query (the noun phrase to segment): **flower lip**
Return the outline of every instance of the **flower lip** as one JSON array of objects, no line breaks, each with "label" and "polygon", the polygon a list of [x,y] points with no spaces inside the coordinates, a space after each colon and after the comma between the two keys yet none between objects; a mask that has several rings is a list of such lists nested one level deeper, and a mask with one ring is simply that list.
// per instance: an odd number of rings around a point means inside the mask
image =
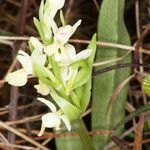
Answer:
[{"label": "flower lip", "polygon": [[50,113],[52,112],[48,113],[42,116],[42,121],[45,127],[50,128],[54,128],[52,127],[59,128],[61,122],[60,115],[56,113]]},{"label": "flower lip", "polygon": [[19,69],[21,70],[18,70],[14,72],[8,74],[5,79],[9,84],[16,86],[22,86],[26,84],[27,82],[27,75],[28,75],[26,71],[23,69]]},{"label": "flower lip", "polygon": [[63,121],[66,126],[69,132],[71,130],[71,126],[70,123],[68,119],[65,115],[61,115],[60,112],[57,111],[55,105],[49,101],[43,98],[36,98],[40,101],[49,107],[49,109],[53,112],[50,112],[42,116],[42,123],[40,133],[37,135],[39,136],[43,135],[44,131],[45,131],[46,127],[49,128],[53,128],[53,126],[56,130],[60,129],[61,120]]},{"label": "flower lip", "polygon": [[48,95],[50,92],[50,87],[49,87],[41,81],[39,79],[39,84],[34,86],[35,89],[36,87],[37,92],[43,95],[44,96]]}]

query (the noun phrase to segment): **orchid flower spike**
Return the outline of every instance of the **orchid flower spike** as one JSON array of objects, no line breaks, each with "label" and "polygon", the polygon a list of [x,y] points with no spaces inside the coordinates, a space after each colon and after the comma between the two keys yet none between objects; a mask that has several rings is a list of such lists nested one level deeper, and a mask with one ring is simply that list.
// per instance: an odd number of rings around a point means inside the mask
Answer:
[{"label": "orchid flower spike", "polygon": [[55,105],[49,101],[43,98],[37,98],[37,100],[41,101],[43,103],[49,107],[49,109],[53,112],[50,112],[42,116],[42,123],[40,133],[39,132],[38,136],[42,136],[46,128],[56,128],[54,129],[59,130],[60,128],[61,120],[63,121],[66,126],[69,132],[71,130],[71,126],[70,123],[68,119],[64,114],[62,115],[57,111]]},{"label": "orchid flower spike", "polygon": [[22,64],[23,68],[16,71],[8,74],[6,77],[6,81],[10,84],[16,86],[22,86],[26,84],[27,82],[27,76],[31,74],[33,74],[32,66],[32,62],[31,58],[28,54],[21,50],[18,53],[18,54],[17,58],[20,63]]}]

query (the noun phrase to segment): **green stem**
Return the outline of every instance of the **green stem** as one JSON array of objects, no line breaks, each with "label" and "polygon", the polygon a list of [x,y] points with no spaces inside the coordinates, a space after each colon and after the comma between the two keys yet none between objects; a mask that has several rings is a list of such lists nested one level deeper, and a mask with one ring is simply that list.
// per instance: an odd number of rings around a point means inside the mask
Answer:
[{"label": "green stem", "polygon": [[78,119],[72,122],[72,126],[74,126],[74,128],[79,135],[80,137],[81,143],[82,141],[83,149],[86,150],[94,150],[94,149],[90,136],[89,137],[87,129],[82,119]]}]

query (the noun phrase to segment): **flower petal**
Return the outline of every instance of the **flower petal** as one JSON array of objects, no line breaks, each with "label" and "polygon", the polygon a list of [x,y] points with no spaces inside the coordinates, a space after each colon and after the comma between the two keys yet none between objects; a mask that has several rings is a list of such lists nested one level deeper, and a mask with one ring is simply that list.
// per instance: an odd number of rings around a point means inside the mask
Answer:
[{"label": "flower petal", "polygon": [[55,113],[48,113],[42,116],[42,122],[45,127],[50,128],[54,128],[52,127],[58,128],[59,128],[59,127],[61,123],[61,119],[59,114]]},{"label": "flower petal", "polygon": [[92,50],[91,49],[87,49],[82,51],[76,55],[76,61],[83,60],[81,59],[86,59],[92,54]]},{"label": "flower petal", "polygon": [[68,25],[61,27],[57,30],[55,37],[54,35],[54,40],[58,42],[61,42],[63,44],[67,43],[69,39],[74,33],[77,28],[81,23],[81,20],[79,20],[74,26]]},{"label": "flower petal", "polygon": [[61,70],[61,76],[64,86],[66,86],[66,84],[68,77],[68,71],[69,73],[68,67],[62,67]]},{"label": "flower petal", "polygon": [[70,67],[62,67],[61,70],[61,76],[64,86],[66,87],[67,84],[66,84],[69,79],[70,79],[73,74],[73,69]]},{"label": "flower petal", "polygon": [[41,101],[43,103],[49,107],[49,108],[52,112],[56,112],[57,111],[55,105],[51,102],[50,101],[43,98],[37,98],[37,100]]},{"label": "flower petal", "polygon": [[57,51],[56,50],[54,57],[57,62],[60,62],[61,60],[61,54]]},{"label": "flower petal", "polygon": [[34,48],[34,49],[40,53],[42,53],[43,46],[41,42],[36,38],[35,37],[31,37],[30,40],[30,42]]},{"label": "flower petal", "polygon": [[64,6],[65,0],[46,0],[45,7],[46,12],[50,12],[50,17],[53,18],[54,18],[58,10],[62,8]]},{"label": "flower petal", "polygon": [[42,123],[40,133],[39,132],[38,136],[42,136],[44,132],[46,127],[43,125],[43,121]]},{"label": "flower petal", "polygon": [[65,0],[49,0],[50,5],[51,9],[55,9],[59,10],[60,9],[64,6]]},{"label": "flower petal", "polygon": [[72,36],[76,30],[80,25],[82,21],[81,19],[79,20],[73,25],[72,30]]},{"label": "flower petal", "polygon": [[55,35],[58,29],[57,25],[53,19],[51,24],[54,35]]},{"label": "flower petal", "polygon": [[26,71],[23,69],[21,69],[14,72],[10,73],[6,76],[6,81],[10,84],[16,86],[22,86],[26,84],[27,82],[27,75],[28,75]]},{"label": "flower petal", "polygon": [[34,86],[37,90],[37,92],[43,95],[44,96],[48,95],[50,92],[50,88],[45,84],[41,81],[39,81],[39,84]]},{"label": "flower petal", "polygon": [[70,122],[66,116],[64,115],[63,114],[60,118],[62,119],[68,130],[69,131],[71,131],[71,126]]},{"label": "flower petal", "polygon": [[18,52],[18,54],[17,58],[20,63],[21,63],[23,67],[26,71],[28,74],[33,74],[32,67],[32,63],[31,58],[28,54],[21,50]]},{"label": "flower petal", "polygon": [[55,44],[52,44],[48,46],[47,45],[44,49],[44,51],[48,56],[52,56],[58,49],[59,48],[57,44],[53,43]]},{"label": "flower petal", "polygon": [[65,46],[65,50],[67,57],[69,60],[68,64],[69,63],[70,64],[75,61],[76,57],[76,51],[74,46],[70,44],[66,44]]},{"label": "flower petal", "polygon": [[33,50],[31,57],[33,65],[34,64],[38,64],[40,66],[44,66],[46,61],[47,56],[45,55],[47,54],[39,54],[38,52],[34,51]]},{"label": "flower petal", "polygon": [[60,42],[63,44],[67,43],[72,34],[72,26],[68,25],[61,27],[57,30],[55,37],[54,35],[54,41],[61,43]]}]

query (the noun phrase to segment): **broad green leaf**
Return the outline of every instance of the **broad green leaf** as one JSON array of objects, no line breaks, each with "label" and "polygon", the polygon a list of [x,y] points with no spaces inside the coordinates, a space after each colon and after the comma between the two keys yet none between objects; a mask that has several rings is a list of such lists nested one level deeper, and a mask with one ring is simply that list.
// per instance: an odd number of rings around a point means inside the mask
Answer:
[{"label": "broad green leaf", "polygon": [[[92,92],[93,90],[92,115],[92,129],[95,130],[105,130],[110,129],[120,120],[124,118],[125,114],[124,106],[127,98],[127,94],[128,86],[124,87],[120,93],[117,99],[109,110],[108,112],[107,119],[106,118],[106,111],[108,103],[109,100],[115,89],[119,84],[120,83],[128,77],[130,73],[130,69],[117,69],[106,73],[94,78]],[[123,19],[124,9],[124,5],[125,1],[123,0],[103,0],[101,7],[98,23],[98,41],[110,42],[128,45],[130,45],[130,39],[124,23],[124,17]],[[119,57],[124,55],[126,52],[123,50],[114,48],[104,47],[100,46],[97,51],[96,58],[96,62],[108,61],[109,60],[115,59]],[[108,141],[109,137],[109,135],[96,135],[93,137],[93,141],[95,148],[95,150],[103,150],[103,148]],[[99,70],[106,67],[107,67],[118,64],[115,62],[110,65],[105,65],[102,67],[96,67],[95,70]],[[129,63],[130,61],[130,56],[131,58],[130,54],[125,60],[120,63]],[[122,132],[123,128],[119,128],[117,131],[118,135]]]}]

